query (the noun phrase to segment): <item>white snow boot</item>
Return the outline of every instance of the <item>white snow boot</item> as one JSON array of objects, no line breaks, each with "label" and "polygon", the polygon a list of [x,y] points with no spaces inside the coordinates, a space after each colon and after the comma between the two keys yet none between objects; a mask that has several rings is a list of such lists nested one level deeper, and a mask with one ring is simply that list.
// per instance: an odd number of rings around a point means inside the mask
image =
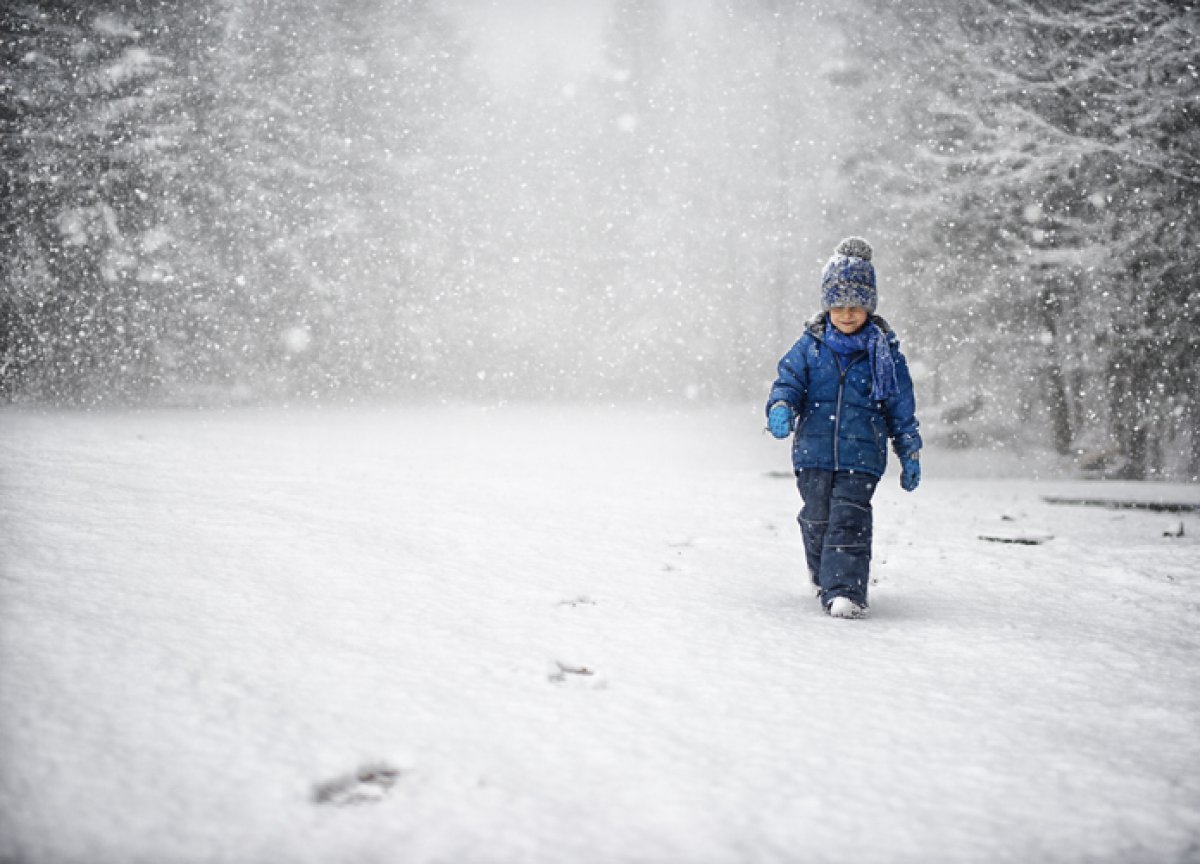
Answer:
[{"label": "white snow boot", "polygon": [[849,619],[860,619],[867,617],[867,611],[866,607],[860,606],[847,598],[839,596],[832,601],[828,608],[828,612],[831,617]]}]

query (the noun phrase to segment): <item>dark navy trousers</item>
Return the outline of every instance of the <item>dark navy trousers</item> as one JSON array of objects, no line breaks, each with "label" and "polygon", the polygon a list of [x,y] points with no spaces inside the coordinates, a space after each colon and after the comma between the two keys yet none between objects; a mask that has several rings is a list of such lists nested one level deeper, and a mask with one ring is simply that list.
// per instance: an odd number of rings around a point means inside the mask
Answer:
[{"label": "dark navy trousers", "polygon": [[827,607],[835,597],[843,596],[862,607],[867,604],[873,528],[872,497],[880,478],[860,472],[803,469],[797,472],[797,484],[804,504],[798,518],[802,532],[808,569],[813,582],[820,589],[822,603]]}]

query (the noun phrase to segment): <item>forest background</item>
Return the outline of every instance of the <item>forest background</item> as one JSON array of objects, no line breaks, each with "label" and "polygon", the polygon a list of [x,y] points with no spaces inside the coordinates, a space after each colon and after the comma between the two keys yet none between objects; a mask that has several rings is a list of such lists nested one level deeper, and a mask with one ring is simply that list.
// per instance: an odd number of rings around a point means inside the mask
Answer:
[{"label": "forest background", "polygon": [[[931,439],[953,446],[1049,447],[1098,471],[1125,477],[1200,478],[1200,203],[1200,12],[1187,2],[1104,0],[844,0],[839,4],[778,0],[597,0],[596,62],[535,64],[506,81],[487,62],[508,7],[536,15],[536,4],[454,0],[189,0],[17,0],[0,11],[0,386],[7,401],[76,406],[183,405],[372,399],[728,401],[762,397],[782,353],[817,306],[819,268],[841,236],[861,233],[875,245],[883,314],[901,332]],[[517,59],[539,48],[510,27],[504,50]]]}]

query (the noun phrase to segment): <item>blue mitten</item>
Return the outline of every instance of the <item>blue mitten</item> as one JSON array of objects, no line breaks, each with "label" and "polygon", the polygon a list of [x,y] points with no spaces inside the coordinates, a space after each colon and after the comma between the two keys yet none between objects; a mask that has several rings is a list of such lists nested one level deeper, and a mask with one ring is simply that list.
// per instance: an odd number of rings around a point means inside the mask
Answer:
[{"label": "blue mitten", "polygon": [[916,489],[920,483],[921,473],[919,458],[919,454],[915,453],[901,458],[902,473],[901,474],[901,485],[904,490],[910,492]]},{"label": "blue mitten", "polygon": [[791,434],[794,414],[790,406],[785,403],[777,403],[770,408],[768,415],[768,428],[772,435],[778,439],[786,438]]}]

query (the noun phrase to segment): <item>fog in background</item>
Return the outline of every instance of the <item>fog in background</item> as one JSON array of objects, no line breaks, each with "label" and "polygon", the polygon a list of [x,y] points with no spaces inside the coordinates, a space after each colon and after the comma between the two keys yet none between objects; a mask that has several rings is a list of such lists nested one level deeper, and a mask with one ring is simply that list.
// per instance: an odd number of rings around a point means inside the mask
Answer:
[{"label": "fog in background", "polygon": [[302,4],[278,0],[104,0],[8,4],[2,13],[5,212],[0,219],[0,361],[8,399],[42,404],[218,404],[316,400],[758,400],[818,299],[819,268],[842,236],[859,233],[874,243],[883,315],[898,329],[917,380],[929,438],[956,447],[1050,447],[1099,473],[1132,477],[1200,475],[1196,187],[1200,181],[1196,9],[1183,3],[1068,2],[1052,9],[1031,0],[949,3],[621,0],[558,2],[326,0]]}]

